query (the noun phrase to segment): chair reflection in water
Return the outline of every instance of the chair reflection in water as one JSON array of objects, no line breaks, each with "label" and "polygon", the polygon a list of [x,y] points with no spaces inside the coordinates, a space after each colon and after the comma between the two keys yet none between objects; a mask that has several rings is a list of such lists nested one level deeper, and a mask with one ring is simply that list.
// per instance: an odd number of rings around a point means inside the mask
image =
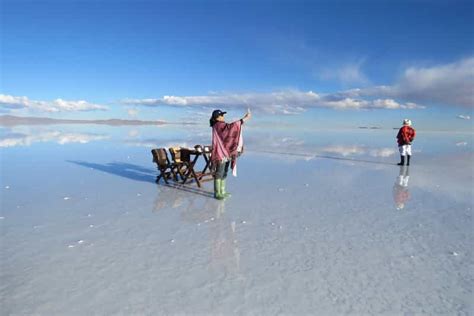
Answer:
[{"label": "chair reflection in water", "polygon": [[396,178],[393,188],[393,197],[395,205],[397,210],[403,210],[407,202],[410,198],[410,193],[408,189],[409,173],[409,166],[400,166],[399,174]]}]

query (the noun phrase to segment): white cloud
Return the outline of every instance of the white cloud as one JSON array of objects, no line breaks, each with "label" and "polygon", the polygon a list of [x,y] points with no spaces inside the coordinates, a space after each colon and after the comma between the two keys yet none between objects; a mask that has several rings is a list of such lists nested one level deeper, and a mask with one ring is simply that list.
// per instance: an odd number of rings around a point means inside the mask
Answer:
[{"label": "white cloud", "polygon": [[13,96],[0,94],[0,105],[1,107],[13,109],[24,108],[29,101],[28,98],[24,97],[15,97]]},{"label": "white cloud", "polygon": [[468,115],[458,115],[457,118],[466,120],[470,120],[472,118]]},{"label": "white cloud", "polygon": [[[366,87],[331,93],[317,93],[312,91],[284,90],[265,93],[220,93],[212,92],[207,95],[195,96],[180,96],[166,95],[160,98],[138,99],[126,99],[121,102],[129,106],[150,106],[201,107],[201,109],[220,107],[229,108],[251,108],[265,113],[291,115],[301,113],[312,107],[322,107],[336,109],[422,109],[426,103],[472,107],[474,103],[474,56],[451,63],[426,67],[411,67],[405,70],[403,74],[395,84],[391,85]],[[73,101],[58,99],[51,101],[43,101],[31,100],[24,96],[15,96],[0,94],[0,114],[21,109],[49,112],[107,110],[106,106],[87,102],[83,100]],[[361,71],[362,61],[354,64],[348,64],[325,75],[330,77],[334,76],[343,81],[365,83],[369,82]],[[138,113],[138,109],[129,109],[128,114],[135,117]],[[459,119],[470,119],[469,115],[458,115]]]},{"label": "white cloud", "polygon": [[360,109],[367,108],[369,105],[369,101],[353,99],[354,98],[346,98],[335,100],[330,96],[328,96],[328,100],[322,103],[324,106],[332,108],[341,109],[345,109],[349,108],[354,109]]},{"label": "white cloud", "polygon": [[374,107],[378,108],[395,109],[423,109],[426,107],[415,103],[411,102],[407,102],[403,104],[399,103],[392,99],[377,99],[373,101],[372,102]]},{"label": "white cloud", "polygon": [[157,99],[127,99],[122,101],[123,104],[130,105],[158,106],[163,105],[183,107],[188,106],[219,107],[220,106],[245,108],[250,107],[270,113],[291,114],[296,114],[304,111],[304,108],[317,104],[320,96],[312,91],[304,92],[296,90],[287,90],[268,93],[254,93],[232,94],[215,94],[203,96],[167,96]]},{"label": "white cloud", "polygon": [[161,105],[184,106],[203,106],[216,105],[237,106],[241,106],[245,107],[249,105],[262,106],[271,105],[283,107],[296,103],[301,104],[310,104],[318,100],[319,96],[315,93],[311,91],[303,92],[296,90],[287,90],[268,93],[254,93],[232,94],[213,94],[205,96],[167,96],[157,99],[128,99],[123,101],[124,104],[133,105],[143,105],[154,106]]},{"label": "white cloud", "polygon": [[184,107],[184,106],[219,107],[234,107],[246,109],[248,107],[272,114],[284,114],[289,115],[301,113],[312,107],[324,107],[338,109],[415,109],[424,107],[411,102],[405,103],[399,103],[392,99],[363,100],[349,97],[340,93],[321,95],[311,91],[285,90],[267,93],[220,94],[216,94],[204,96],[167,96],[157,99],[128,99],[121,102],[127,105],[131,105],[158,106],[162,105]]},{"label": "white cloud", "polygon": [[365,60],[360,61],[355,63],[350,63],[343,65],[339,67],[335,67],[327,68],[321,71],[318,76],[322,79],[327,80],[337,80],[346,85],[349,84],[360,84],[364,85],[369,83],[369,81],[365,74],[363,73],[361,68]]},{"label": "white cloud", "polygon": [[108,110],[106,106],[90,103],[86,101],[82,100],[76,101],[69,101],[61,99],[57,99],[52,101],[43,101],[31,100],[23,95],[19,97],[15,96],[0,94],[0,108],[13,109],[29,109],[38,111],[49,112],[61,112],[68,111],[66,112],[81,111]]},{"label": "white cloud", "polygon": [[455,104],[466,106],[474,106],[474,58],[469,58],[454,63],[428,68],[417,68],[413,67],[406,70],[399,85],[399,93],[403,93],[407,97],[418,100],[436,100],[441,103]]},{"label": "white cloud", "polygon": [[410,102],[404,104],[399,103],[392,99],[360,100],[362,99],[346,98],[338,99],[333,95],[329,95],[325,98],[329,99],[326,101],[322,101],[320,104],[327,107],[338,109],[422,109],[426,107]]},{"label": "white cloud", "polygon": [[378,86],[360,89],[353,89],[339,93],[340,96],[351,97],[384,97],[405,99],[413,102],[430,103],[442,105],[449,105],[469,107],[474,107],[474,57],[471,57],[447,64],[430,67],[412,67],[408,68],[394,85],[388,86]]}]

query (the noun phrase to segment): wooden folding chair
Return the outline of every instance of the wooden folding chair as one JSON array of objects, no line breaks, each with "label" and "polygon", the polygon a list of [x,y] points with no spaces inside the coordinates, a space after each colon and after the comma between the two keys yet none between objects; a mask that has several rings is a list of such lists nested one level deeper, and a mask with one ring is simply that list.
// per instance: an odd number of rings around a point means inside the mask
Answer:
[{"label": "wooden folding chair", "polygon": [[[191,177],[195,180],[198,187],[202,187],[197,174],[194,169],[197,160],[200,155],[200,153],[193,149],[181,148],[180,153],[181,151],[181,159],[183,163],[186,167],[186,172],[184,173],[183,184],[185,184],[187,180]],[[194,156],[193,160],[191,157]]]},{"label": "wooden folding chair", "polygon": [[185,176],[188,170],[188,166],[182,158],[181,148],[179,147],[170,147],[169,150],[172,160],[173,166],[174,164],[174,169],[176,173],[176,181],[177,179],[177,175],[178,175],[182,178],[180,179],[185,179]]},{"label": "wooden folding chair", "polygon": [[152,149],[151,152],[153,156],[153,162],[157,163],[157,168],[160,173],[156,179],[157,184],[162,177],[167,185],[169,180],[172,176],[176,180],[177,178],[175,171],[175,167],[173,163],[171,163],[169,159],[165,148],[159,148],[155,149]]}]

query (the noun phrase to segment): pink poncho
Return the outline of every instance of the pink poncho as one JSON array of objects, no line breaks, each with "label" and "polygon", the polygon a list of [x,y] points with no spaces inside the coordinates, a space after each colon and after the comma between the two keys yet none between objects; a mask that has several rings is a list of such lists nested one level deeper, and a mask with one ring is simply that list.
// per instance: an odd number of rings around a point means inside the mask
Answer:
[{"label": "pink poncho", "polygon": [[211,160],[213,164],[226,159],[231,160],[231,167],[233,170],[234,175],[236,175],[236,161],[238,156],[243,150],[243,140],[241,131],[242,127],[242,121],[240,120],[232,123],[216,122],[212,128],[212,145]]}]

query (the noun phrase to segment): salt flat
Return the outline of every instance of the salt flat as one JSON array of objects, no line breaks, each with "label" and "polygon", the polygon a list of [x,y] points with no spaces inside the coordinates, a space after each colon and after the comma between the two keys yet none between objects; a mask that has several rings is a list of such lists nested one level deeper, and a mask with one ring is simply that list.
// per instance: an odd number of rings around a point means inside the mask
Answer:
[{"label": "salt flat", "polygon": [[157,127],[19,126],[0,129],[1,161],[1,256],[0,287],[2,314],[76,315],[145,314],[242,314],[246,315],[303,314],[333,315],[346,314],[473,314],[473,134],[418,131],[411,167],[397,167],[398,155],[393,130],[300,131],[248,128],[245,132],[246,152],[238,162],[238,177],[227,180],[231,198],[222,202],[210,198],[212,182],[199,189],[193,184],[182,187],[155,185],[156,168],[151,161],[150,148],[176,144],[189,145],[210,143],[210,132],[204,127],[185,131],[169,126]]}]

